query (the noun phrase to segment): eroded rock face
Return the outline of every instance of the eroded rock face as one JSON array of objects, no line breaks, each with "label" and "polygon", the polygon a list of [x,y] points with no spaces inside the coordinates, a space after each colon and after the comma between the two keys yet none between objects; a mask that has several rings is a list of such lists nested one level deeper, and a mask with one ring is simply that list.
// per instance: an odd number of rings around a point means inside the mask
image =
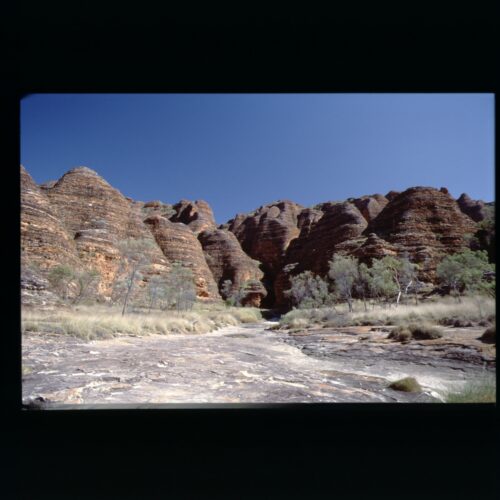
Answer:
[{"label": "eroded rock face", "polygon": [[382,195],[378,194],[373,195],[360,197],[352,200],[352,202],[358,209],[368,222],[369,222],[376,218],[386,205],[390,201]]},{"label": "eroded rock face", "polygon": [[388,201],[392,201],[394,198],[400,194],[400,191],[396,191],[392,190],[385,195],[385,197]]},{"label": "eroded rock face", "polygon": [[47,269],[62,264],[67,264],[77,267],[81,266],[78,256],[78,252],[73,237],[61,222],[46,195],[37,185],[27,171],[21,165],[21,251],[24,258],[38,265],[42,269]]},{"label": "eroded rock face", "polygon": [[159,247],[170,262],[179,262],[192,271],[195,278],[195,282],[197,290],[197,294],[199,298],[216,300],[220,299],[217,286],[210,270],[206,262],[201,244],[191,229],[183,223],[174,223],[158,215],[151,215],[143,221],[150,229]]},{"label": "eroded rock face", "polygon": [[298,217],[303,208],[302,206],[287,200],[284,200],[260,207],[257,211],[244,217],[238,216],[228,223],[228,229],[233,232],[240,242],[243,249],[250,257],[261,262],[264,273],[263,282],[269,294],[263,303],[271,306],[274,302],[273,284],[277,275],[283,267],[286,251],[291,241],[298,237],[300,232],[298,225]]},{"label": "eroded rock face", "polygon": [[465,236],[474,233],[476,229],[475,223],[467,216],[462,213],[454,199],[448,194],[436,189],[427,187],[413,187],[394,197],[383,210],[368,226],[366,233],[373,233],[395,246],[400,254],[406,252],[413,261],[420,264],[422,268],[420,279],[424,281],[433,281],[435,277],[435,271],[437,263],[444,255],[461,251],[467,245]]},{"label": "eroded rock face", "polygon": [[242,249],[240,244],[234,234],[227,230],[222,229],[206,230],[197,235],[203,249],[207,263],[218,286],[220,291],[224,281],[229,279],[232,283],[232,287],[231,292],[236,292],[245,284],[247,284],[248,290],[247,296],[243,301],[244,304],[249,304],[256,307],[260,306],[261,301],[267,294],[266,290],[260,282],[264,275],[259,266],[259,262],[250,258]]},{"label": "eroded rock face", "polygon": [[[284,265],[275,282],[274,288],[277,306],[282,306],[286,301],[283,294],[284,290],[289,288],[289,276],[301,273],[306,270],[310,270],[317,274],[324,275],[328,272],[328,262],[337,250],[339,245],[346,242],[354,242],[362,233],[367,226],[367,221],[355,205],[349,202],[338,203],[334,202],[320,204],[319,208],[323,215],[309,213],[308,217],[316,218],[318,221],[303,225],[299,237],[292,241],[287,251]],[[353,247],[360,246],[357,241]]]},{"label": "eroded rock face", "polygon": [[186,200],[182,200],[172,207],[176,213],[169,218],[173,222],[181,222],[185,224],[196,234],[206,230],[216,229],[216,226],[214,216],[210,206],[205,200],[197,200],[193,202]]},{"label": "eroded rock face", "polygon": [[67,172],[52,187],[44,189],[48,198],[67,228],[74,233],[84,229],[93,228],[94,223],[100,221],[105,221],[116,237],[123,239],[127,237],[127,229],[131,209],[130,203],[119,191],[114,188],[94,171],[86,167],[77,167]]},{"label": "eroded rock face", "polygon": [[387,256],[398,256],[398,248],[387,241],[380,238],[374,233],[370,233],[362,245],[352,252],[352,255],[358,258],[360,262],[364,262],[370,267],[374,259],[378,259]]},{"label": "eroded rock face", "polygon": [[[88,266],[97,269],[101,275],[99,290],[103,295],[108,296],[119,268],[122,256],[119,249],[120,242],[127,239],[144,239],[154,241],[153,237],[142,221],[141,205],[133,203],[114,188],[94,171],[86,167],[77,167],[64,174],[52,187],[46,186],[44,190],[52,206],[74,239],[80,259]],[[146,274],[166,272],[168,268],[167,262],[159,248],[154,248],[151,252],[151,267]]]},{"label": "eroded rock face", "polygon": [[486,218],[485,203],[481,200],[473,200],[464,192],[457,200],[458,205],[461,211],[467,215],[476,222],[480,222]]}]

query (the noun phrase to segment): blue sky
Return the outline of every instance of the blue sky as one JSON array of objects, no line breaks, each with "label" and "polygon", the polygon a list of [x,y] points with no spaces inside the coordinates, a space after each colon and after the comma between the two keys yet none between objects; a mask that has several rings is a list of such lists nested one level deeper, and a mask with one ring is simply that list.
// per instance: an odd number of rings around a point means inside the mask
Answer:
[{"label": "blue sky", "polygon": [[465,191],[473,198],[494,200],[494,94],[33,94],[21,101],[21,162],[38,183],[58,178],[71,168],[82,165],[92,168],[126,196],[143,201],[159,199],[170,204],[182,199],[204,199],[212,205],[218,224],[277,199],[290,199],[307,206],[325,201],[404,189],[417,185],[440,187],[445,185],[456,198]]}]

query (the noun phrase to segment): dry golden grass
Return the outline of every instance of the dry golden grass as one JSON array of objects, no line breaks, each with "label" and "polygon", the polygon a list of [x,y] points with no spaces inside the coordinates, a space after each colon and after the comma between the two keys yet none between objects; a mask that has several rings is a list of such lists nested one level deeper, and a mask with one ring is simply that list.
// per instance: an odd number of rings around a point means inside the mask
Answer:
[{"label": "dry golden grass", "polygon": [[478,306],[478,298],[468,297],[463,298],[462,302],[458,303],[452,298],[446,297],[430,302],[422,303],[418,305],[407,305],[401,304],[397,307],[393,306],[384,308],[380,306],[364,311],[363,303],[357,303],[353,313],[349,313],[346,305],[342,304],[335,308],[303,309],[292,310],[281,318],[280,323],[283,328],[290,328],[311,326],[315,324],[324,326],[339,327],[351,325],[407,325],[411,323],[427,322],[433,324],[452,324],[457,319],[466,322],[478,323],[482,321],[495,322],[495,300],[487,297],[480,297],[480,306]]},{"label": "dry golden grass", "polygon": [[95,339],[110,338],[117,334],[141,335],[156,334],[200,334],[215,330],[221,327],[259,321],[261,317],[260,311],[255,308],[239,308],[211,309],[181,312],[165,311],[159,311],[132,313],[122,316],[119,309],[95,305],[97,306],[80,306],[70,310],[58,310],[50,312],[31,310],[22,312],[22,332],[41,332],[66,334],[89,340]]}]

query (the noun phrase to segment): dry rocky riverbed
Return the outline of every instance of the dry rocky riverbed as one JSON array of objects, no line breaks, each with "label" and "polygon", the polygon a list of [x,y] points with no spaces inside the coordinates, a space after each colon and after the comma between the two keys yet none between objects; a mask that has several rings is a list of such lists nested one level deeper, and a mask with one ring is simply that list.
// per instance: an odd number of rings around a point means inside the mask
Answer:
[{"label": "dry rocky riverbed", "polygon": [[[120,336],[108,340],[88,341],[61,335],[28,333],[23,336],[23,401],[27,403],[43,397],[45,407],[79,404],[98,405],[185,403],[388,402],[422,402],[439,400],[443,391],[458,389],[465,383],[495,370],[495,347],[477,340],[485,328],[446,328],[444,338],[400,344],[387,339],[387,332],[368,327],[328,328],[292,333],[268,329],[274,323],[263,322],[256,324],[226,327],[211,333],[200,335],[152,335],[144,337]],[[389,382],[406,376],[415,376],[425,391],[415,394],[395,391],[387,387]]]}]

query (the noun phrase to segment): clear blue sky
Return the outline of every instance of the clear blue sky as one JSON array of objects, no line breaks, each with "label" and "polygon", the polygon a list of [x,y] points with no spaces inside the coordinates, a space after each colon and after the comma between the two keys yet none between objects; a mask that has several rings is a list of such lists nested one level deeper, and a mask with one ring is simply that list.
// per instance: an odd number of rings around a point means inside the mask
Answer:
[{"label": "clear blue sky", "polygon": [[212,205],[218,224],[224,222],[240,212],[246,212],[278,199],[290,199],[307,206],[325,201],[404,189],[417,185],[447,187],[455,198],[465,191],[472,197],[492,201],[494,196],[494,94],[136,94],[38,94],[26,97],[21,104],[21,161],[38,183],[56,179],[73,167],[83,165],[93,169],[127,196],[143,201],[158,199],[172,204],[181,199],[204,199]]}]

